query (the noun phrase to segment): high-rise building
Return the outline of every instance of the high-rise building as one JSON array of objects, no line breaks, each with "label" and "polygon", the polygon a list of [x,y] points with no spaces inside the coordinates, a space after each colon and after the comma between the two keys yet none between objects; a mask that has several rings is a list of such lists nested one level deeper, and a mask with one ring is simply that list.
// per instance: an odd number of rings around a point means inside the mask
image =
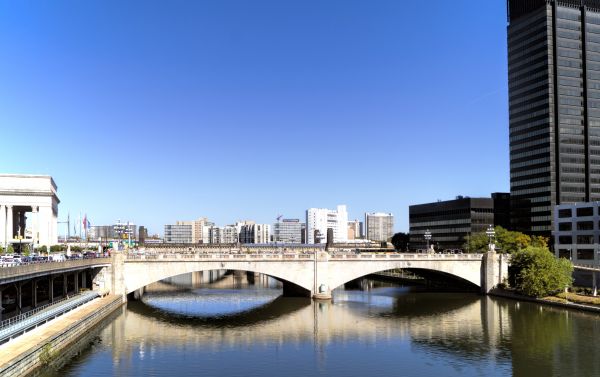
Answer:
[{"label": "high-rise building", "polygon": [[554,205],[600,200],[600,0],[508,0],[508,58],[511,198],[511,225],[516,230],[534,234],[550,235],[552,224],[552,213]]},{"label": "high-rise building", "polygon": [[368,240],[375,241],[388,241],[394,234],[393,230],[394,224],[394,216],[390,213],[365,213],[366,237]]},{"label": "high-rise building", "polygon": [[347,228],[348,218],[348,214],[345,205],[338,205],[336,210],[332,210],[320,208],[311,208],[306,211],[306,239],[308,244],[321,243],[326,243],[327,233],[327,229],[333,229],[333,241],[337,243],[346,242],[348,239],[348,232]]},{"label": "high-rise building", "polygon": [[284,219],[274,224],[273,229],[273,241],[283,243],[302,243],[303,222],[302,224],[299,219]]}]

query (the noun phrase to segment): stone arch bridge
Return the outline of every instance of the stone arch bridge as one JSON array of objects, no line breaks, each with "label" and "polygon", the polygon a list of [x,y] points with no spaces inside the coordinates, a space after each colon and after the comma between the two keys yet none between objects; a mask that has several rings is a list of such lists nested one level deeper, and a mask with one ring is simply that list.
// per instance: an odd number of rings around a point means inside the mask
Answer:
[{"label": "stone arch bridge", "polygon": [[341,285],[369,274],[392,269],[421,269],[435,271],[450,275],[468,282],[480,288],[482,293],[486,293],[508,276],[508,256],[491,252],[484,254],[419,254],[397,253],[370,253],[352,254],[348,253],[332,254],[321,250],[308,253],[292,253],[289,248],[285,253],[262,252],[256,249],[253,253],[217,252],[204,253],[192,250],[165,249],[158,253],[141,255],[126,255],[120,252],[113,253],[111,266],[100,272],[96,279],[97,284],[102,285],[116,294],[126,295],[137,291],[154,282],[174,276],[192,272],[223,269],[248,271],[268,275],[283,282],[284,294],[306,296],[321,299],[331,298],[331,291]]}]

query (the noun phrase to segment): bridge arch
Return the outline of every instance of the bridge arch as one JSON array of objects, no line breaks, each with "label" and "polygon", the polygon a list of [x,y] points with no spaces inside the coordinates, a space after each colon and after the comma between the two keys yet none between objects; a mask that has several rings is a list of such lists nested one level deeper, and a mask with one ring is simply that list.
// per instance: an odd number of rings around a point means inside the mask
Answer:
[{"label": "bridge arch", "polygon": [[294,266],[286,265],[282,268],[281,264],[269,262],[230,262],[226,261],[214,262],[203,262],[187,261],[177,262],[169,261],[161,262],[157,261],[145,262],[128,261],[124,266],[123,275],[123,293],[128,294],[160,280],[187,273],[214,270],[233,270],[253,272],[263,274],[274,278],[282,282],[284,286],[284,294],[307,296],[309,297],[313,286],[312,270],[310,262],[304,262],[311,270],[309,274],[300,266]]},{"label": "bridge arch", "polygon": [[439,260],[424,260],[422,261],[386,261],[366,263],[362,264],[350,261],[329,261],[328,271],[333,272],[328,274],[328,285],[330,290],[334,289],[356,279],[372,274],[387,270],[398,269],[416,269],[440,272],[470,283],[475,287],[481,288],[481,260],[476,260],[460,262],[453,260],[449,261]]}]

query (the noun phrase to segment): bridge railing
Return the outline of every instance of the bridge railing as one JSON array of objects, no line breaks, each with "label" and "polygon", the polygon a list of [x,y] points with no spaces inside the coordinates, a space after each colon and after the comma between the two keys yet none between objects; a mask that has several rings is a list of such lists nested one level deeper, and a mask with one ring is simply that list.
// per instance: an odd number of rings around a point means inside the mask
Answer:
[{"label": "bridge railing", "polygon": [[36,264],[32,264],[0,268],[0,281],[6,279],[10,279],[21,276],[50,272],[54,271],[67,270],[88,267],[88,266],[109,264],[112,260],[109,258],[93,258],[89,259],[68,260],[63,262],[57,262]]},{"label": "bridge railing", "polygon": [[[210,254],[188,253],[165,253],[163,254],[154,254],[126,255],[126,259],[131,261],[178,260],[184,261],[195,260],[310,260],[314,259],[314,253],[309,253],[301,254],[297,253],[263,254],[226,254],[220,253]],[[427,254],[389,253],[363,253],[359,254],[346,253],[329,255],[329,260],[481,260],[484,254]]]}]

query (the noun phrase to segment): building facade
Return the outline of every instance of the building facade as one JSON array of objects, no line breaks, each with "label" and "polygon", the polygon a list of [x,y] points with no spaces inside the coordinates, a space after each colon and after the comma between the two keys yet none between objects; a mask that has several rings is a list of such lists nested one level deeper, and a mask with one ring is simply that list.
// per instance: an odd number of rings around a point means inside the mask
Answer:
[{"label": "building facade", "polygon": [[119,219],[114,225],[98,225],[88,227],[86,235],[88,240],[98,241],[121,240],[138,240],[139,233],[137,225],[130,222],[126,223],[122,223]]},{"label": "building facade", "polygon": [[578,264],[600,264],[600,202],[583,202],[572,204],[563,204],[555,207],[554,216],[554,226],[553,235],[555,256],[569,259]]},{"label": "building facade", "polygon": [[214,226],[209,229],[209,240],[211,244],[230,244],[237,243],[239,238],[239,233],[237,228],[233,225],[227,225],[229,226],[219,227]]},{"label": "building facade", "polygon": [[356,219],[348,222],[348,240],[352,240],[365,238],[364,237],[363,222],[361,222]]},{"label": "building facade", "polygon": [[0,246],[18,245],[27,244],[34,247],[45,246],[49,247],[58,243],[58,205],[60,201],[57,195],[57,187],[52,177],[40,175],[0,174]]},{"label": "building facade", "polygon": [[497,221],[507,221],[510,201],[510,195],[506,193],[494,193],[491,198],[472,198],[460,196],[453,200],[409,206],[409,225],[410,229],[409,240],[409,246],[410,250],[421,249],[426,249],[425,233],[429,231],[431,235],[430,244],[435,245],[437,250],[452,249],[462,249],[466,241],[465,237],[473,233],[485,231],[489,225],[499,225],[506,228],[509,224]]},{"label": "building facade", "polygon": [[172,243],[185,244],[192,243],[192,230],[193,226],[187,222],[181,221],[183,222],[176,222],[176,224],[168,225],[164,225],[164,243]]},{"label": "building facade", "polygon": [[243,244],[265,244],[270,243],[271,230],[270,225],[266,224],[251,224],[247,225],[242,225],[239,235],[239,242]]},{"label": "building facade", "polygon": [[325,209],[321,208],[311,208],[306,211],[306,239],[308,244],[322,243],[326,243],[327,239],[327,230],[332,228],[333,234],[333,242],[340,243],[346,242],[348,238],[348,229],[347,231],[348,215],[347,210],[345,205],[338,205],[336,210]]},{"label": "building facade", "polygon": [[511,213],[512,229],[527,233],[549,236],[552,229],[552,212],[555,205],[600,200],[600,2],[596,0],[508,0],[508,53],[510,149]]},{"label": "building facade", "polygon": [[373,241],[379,241],[381,242],[390,240],[394,233],[393,231],[394,225],[394,218],[393,214],[389,213],[365,213],[366,235],[366,239]]},{"label": "building facade", "polygon": [[273,241],[277,243],[285,243],[298,244],[302,243],[303,235],[302,236],[303,228],[304,223],[301,223],[299,219],[284,219],[281,221],[279,221],[273,225]]}]

